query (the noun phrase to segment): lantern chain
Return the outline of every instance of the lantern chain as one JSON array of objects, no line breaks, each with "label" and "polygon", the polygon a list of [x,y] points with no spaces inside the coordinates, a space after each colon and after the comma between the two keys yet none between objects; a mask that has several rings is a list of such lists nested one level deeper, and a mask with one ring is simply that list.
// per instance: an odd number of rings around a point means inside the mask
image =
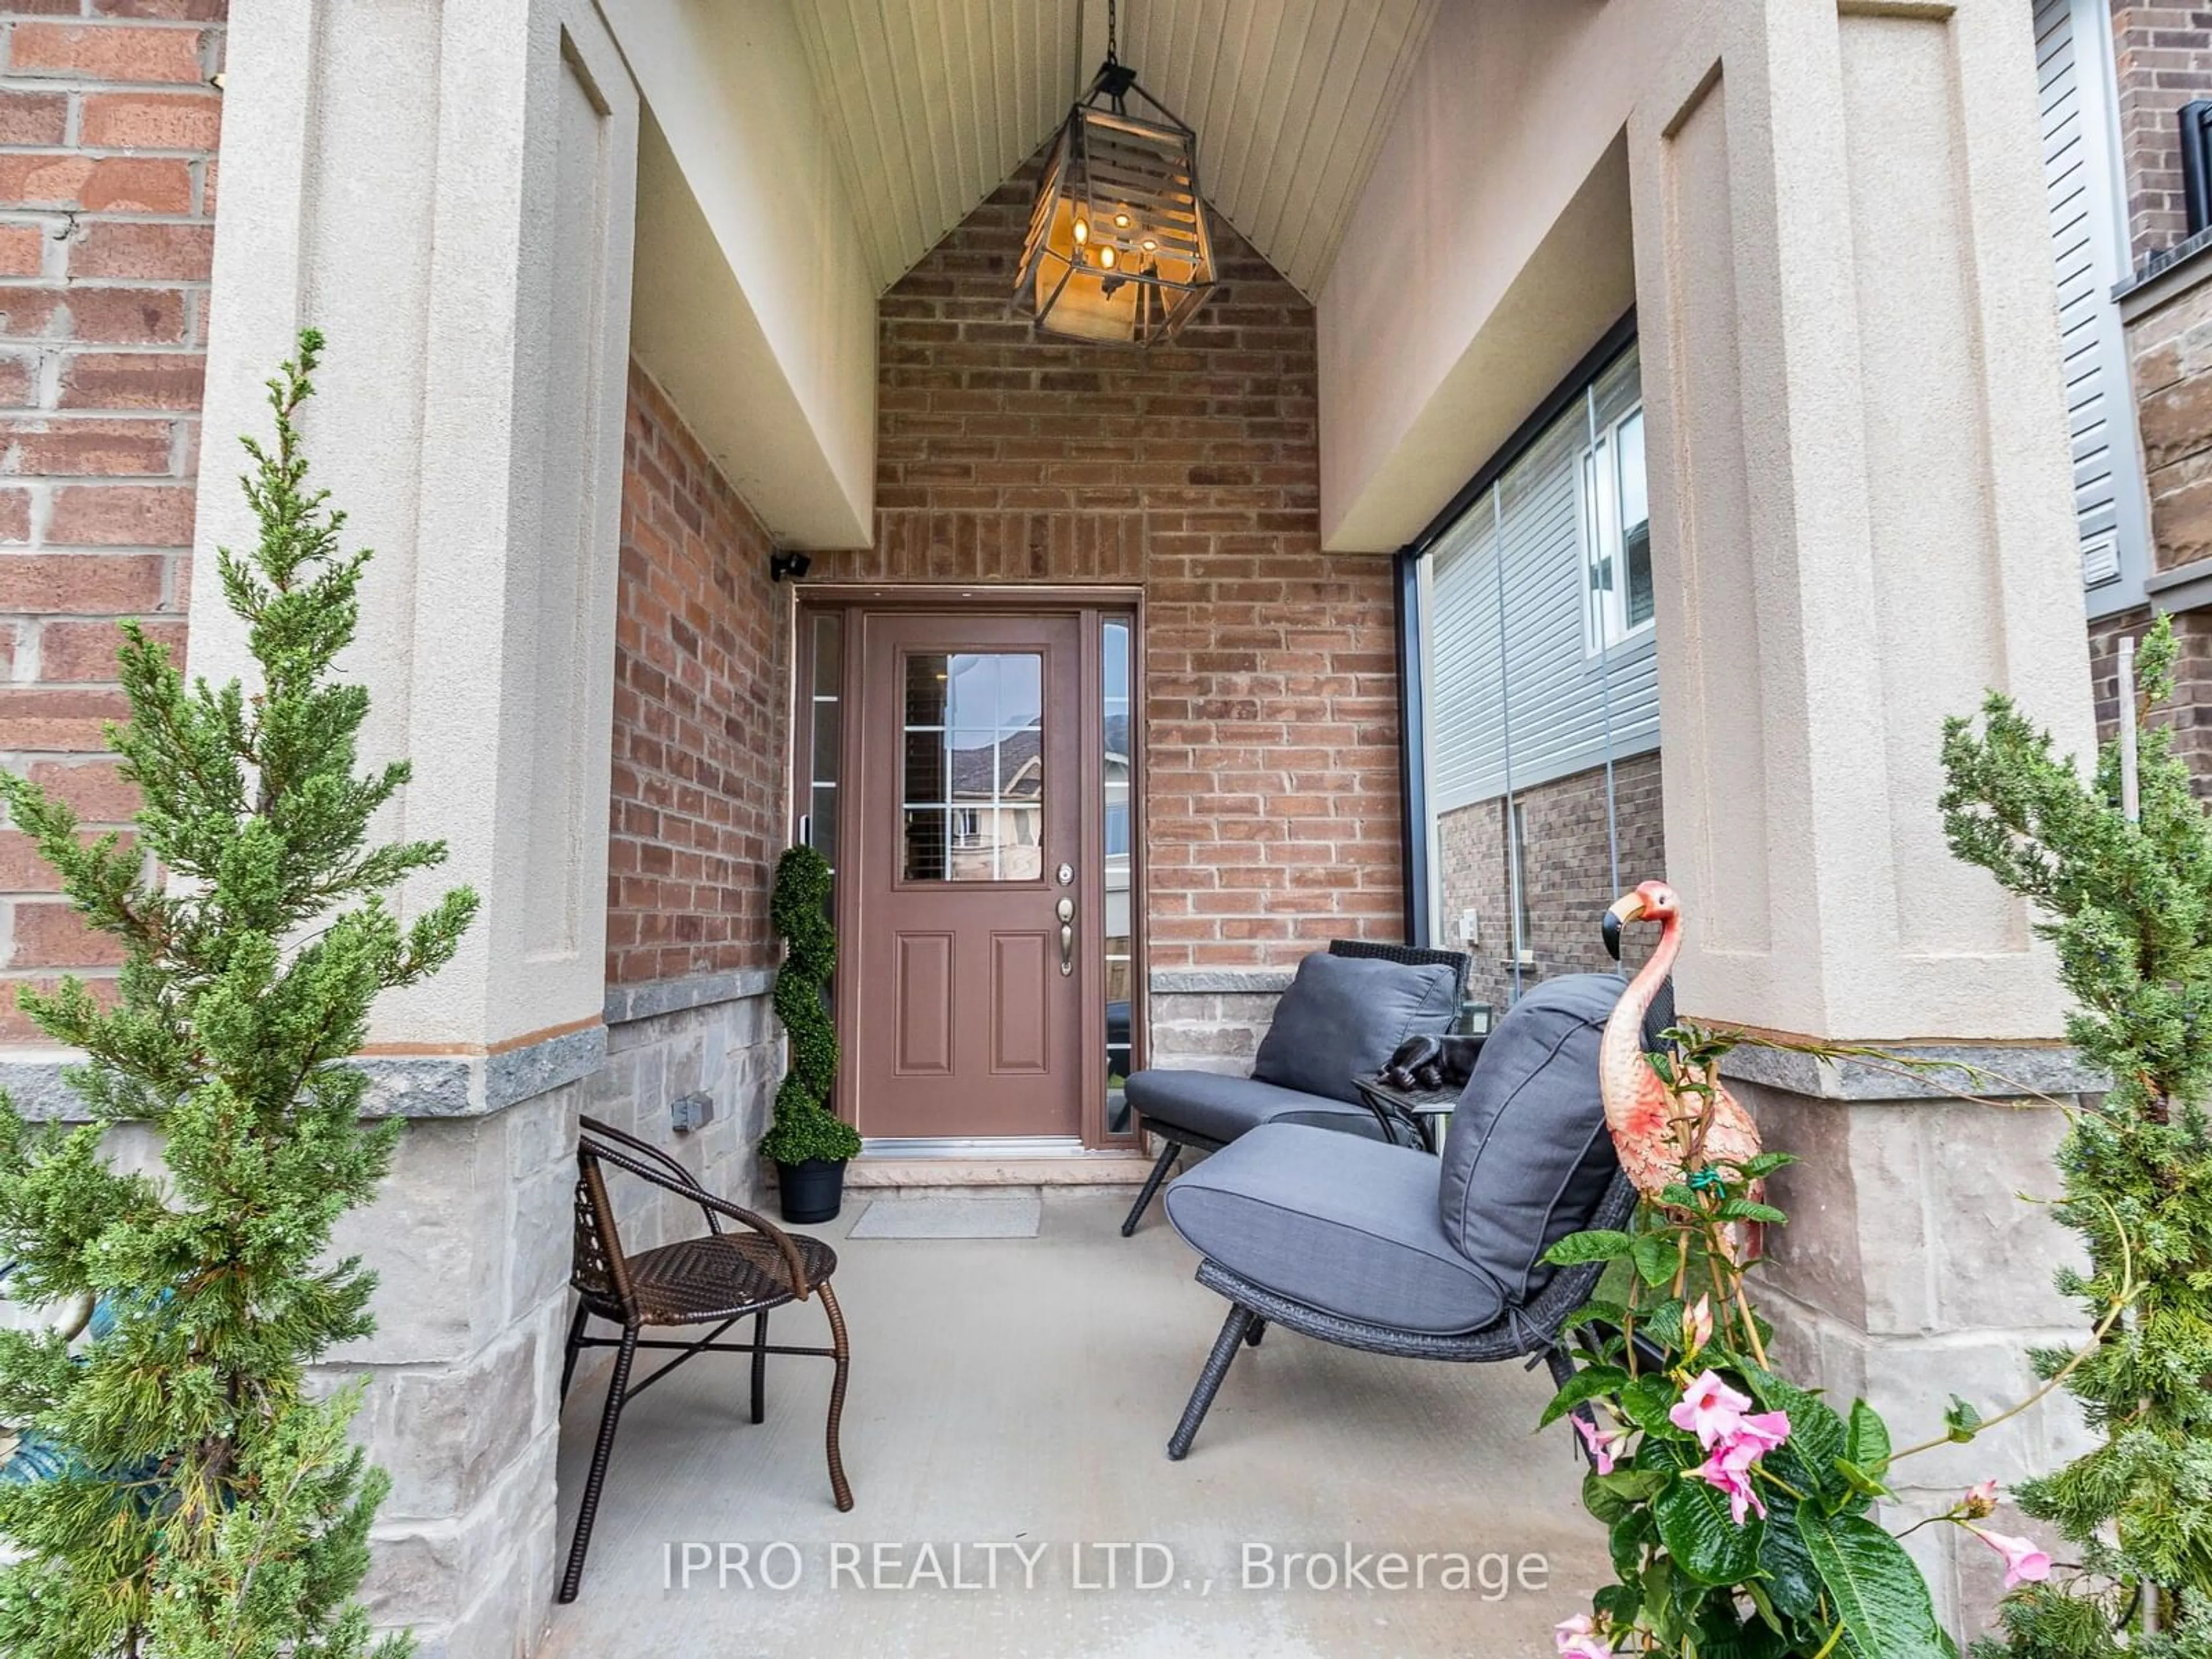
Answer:
[{"label": "lantern chain", "polygon": [[1108,40],[1106,52],[1106,61],[1109,65],[1118,64],[1117,0],[1108,0],[1107,6],[1108,25]]}]

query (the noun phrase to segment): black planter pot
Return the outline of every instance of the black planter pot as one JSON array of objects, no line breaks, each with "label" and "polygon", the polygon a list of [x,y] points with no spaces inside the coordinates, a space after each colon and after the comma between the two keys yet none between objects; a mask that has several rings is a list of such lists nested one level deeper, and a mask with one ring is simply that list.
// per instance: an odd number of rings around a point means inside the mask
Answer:
[{"label": "black planter pot", "polygon": [[777,1163],[781,1212],[785,1221],[795,1224],[817,1224],[835,1219],[841,1211],[845,1160],[809,1159],[796,1164]]}]

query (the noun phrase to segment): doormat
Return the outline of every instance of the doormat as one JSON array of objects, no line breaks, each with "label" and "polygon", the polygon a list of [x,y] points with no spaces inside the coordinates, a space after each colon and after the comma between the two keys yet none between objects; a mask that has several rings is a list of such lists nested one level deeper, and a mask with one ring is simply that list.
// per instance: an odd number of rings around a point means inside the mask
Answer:
[{"label": "doormat", "polygon": [[853,1239],[972,1239],[1035,1238],[1039,1233],[1042,1201],[1037,1195],[1000,1196],[896,1196],[873,1199],[848,1231]]}]

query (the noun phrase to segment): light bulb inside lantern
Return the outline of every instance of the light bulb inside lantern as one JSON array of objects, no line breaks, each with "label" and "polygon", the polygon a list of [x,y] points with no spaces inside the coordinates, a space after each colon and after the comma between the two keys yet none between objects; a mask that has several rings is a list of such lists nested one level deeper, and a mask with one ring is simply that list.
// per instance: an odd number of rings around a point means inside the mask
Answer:
[{"label": "light bulb inside lantern", "polygon": [[1089,228],[1086,220],[1079,216],[1073,222],[1073,235],[1075,242],[1079,247],[1088,242],[1089,236]]},{"label": "light bulb inside lantern", "polygon": [[1097,252],[1097,260],[1101,268],[1109,270],[1115,266],[1116,260],[1115,250],[1109,245],[1102,245]]},{"label": "light bulb inside lantern", "polygon": [[1133,222],[1131,216],[1126,212],[1121,212],[1115,216],[1115,224],[1118,228],[1127,229]]},{"label": "light bulb inside lantern", "polygon": [[1142,250],[1147,252],[1156,252],[1158,245],[1154,239],[1146,238],[1142,240],[1140,244]]}]

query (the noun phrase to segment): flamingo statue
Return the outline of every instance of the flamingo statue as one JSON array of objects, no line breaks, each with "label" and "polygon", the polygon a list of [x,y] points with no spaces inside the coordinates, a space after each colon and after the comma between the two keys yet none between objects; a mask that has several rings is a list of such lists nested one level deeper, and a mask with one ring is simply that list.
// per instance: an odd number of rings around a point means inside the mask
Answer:
[{"label": "flamingo statue", "polygon": [[1741,1164],[1759,1154],[1759,1133],[1747,1112],[1715,1081],[1711,1097],[1671,1089],[1645,1060],[1643,1027],[1650,1006],[1670,973],[1681,944],[1682,918],[1676,893],[1664,882],[1650,879],[1620,898],[1607,912],[1602,928],[1607,948],[1618,958],[1621,927],[1639,920],[1658,921],[1662,935],[1649,961],[1632,980],[1606,1024],[1600,1050],[1600,1086],[1606,1119],[1624,1170],[1639,1192],[1650,1198],[1686,1180],[1686,1154],[1694,1166],[1719,1161]]}]

